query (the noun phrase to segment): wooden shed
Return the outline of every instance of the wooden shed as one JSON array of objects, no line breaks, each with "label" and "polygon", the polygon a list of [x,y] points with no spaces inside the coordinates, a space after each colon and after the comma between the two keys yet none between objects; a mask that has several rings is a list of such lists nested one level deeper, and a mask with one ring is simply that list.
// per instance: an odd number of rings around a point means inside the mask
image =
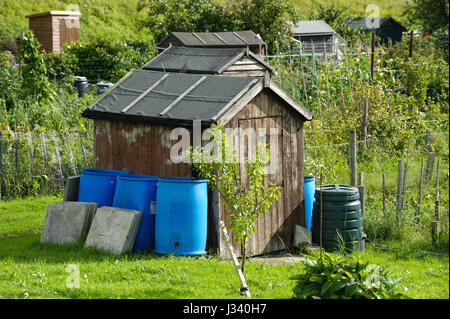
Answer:
[{"label": "wooden shed", "polygon": [[162,50],[169,47],[170,45],[175,46],[197,47],[220,48],[249,48],[254,53],[260,55],[264,54],[266,47],[265,42],[256,34],[250,30],[244,31],[222,32],[171,32],[156,46]]},{"label": "wooden shed", "polygon": [[211,48],[181,47],[171,46],[142,67],[142,69],[156,71],[177,72],[203,74],[211,74],[237,76],[254,76],[263,77],[267,72],[270,76],[275,73],[274,69],[259,56],[255,54],[248,49],[238,48]]},{"label": "wooden shed", "polygon": [[[133,173],[161,176],[194,176],[189,161],[173,160],[173,146],[181,140],[178,134],[173,135],[173,130],[181,128],[190,133],[190,146],[194,142],[192,136],[196,128],[202,132],[213,123],[218,123],[239,132],[238,143],[248,150],[249,137],[244,135],[248,128],[258,130],[258,138],[271,143],[271,153],[275,154],[274,169],[265,177],[266,181],[276,182],[281,186],[282,195],[272,207],[257,223],[257,231],[249,244],[249,256],[282,250],[291,245],[293,237],[295,224],[304,225],[304,175],[303,123],[312,119],[311,113],[275,84],[268,75],[261,77],[238,77],[219,75],[153,71],[141,69],[131,71],[83,112],[83,116],[94,120],[95,127],[94,152],[95,167],[100,168],[127,170]],[[208,197],[208,233],[207,238],[208,248],[216,249],[219,255],[227,255],[226,246],[220,234],[218,224],[219,220],[227,220],[229,215],[225,208],[223,200],[217,193],[210,191]],[[237,254],[240,255],[240,246],[234,243]]]},{"label": "wooden shed", "polygon": [[291,31],[293,34],[294,42],[292,47],[294,52],[298,52],[303,55],[325,55],[323,54],[332,55],[340,55],[345,42],[340,35],[336,32],[323,20],[312,20],[310,21],[300,21],[295,24],[291,24]]},{"label": "wooden shed", "polygon": [[79,40],[79,20],[80,12],[72,11],[49,11],[26,16],[29,20],[29,27],[39,42],[41,43],[42,49],[48,52],[54,51],[59,52],[63,45],[67,43]]}]

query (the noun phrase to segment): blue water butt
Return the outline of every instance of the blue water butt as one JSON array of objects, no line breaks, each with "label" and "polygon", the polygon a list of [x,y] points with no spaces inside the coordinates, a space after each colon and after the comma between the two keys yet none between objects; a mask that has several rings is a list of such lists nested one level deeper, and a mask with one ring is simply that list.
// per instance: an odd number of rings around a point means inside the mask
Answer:
[{"label": "blue water butt", "polygon": [[97,202],[100,208],[102,206],[111,206],[117,182],[117,176],[129,174],[129,172],[118,170],[88,168],[90,169],[81,169],[78,199],[79,202]]},{"label": "blue water butt", "polygon": [[304,180],[305,212],[305,228],[309,229],[310,231],[311,227],[311,223],[313,208],[313,204],[315,200],[314,196],[315,190],[315,177],[311,176],[304,176]]},{"label": "blue water butt", "polygon": [[130,175],[119,176],[117,180],[117,184],[112,205],[112,207],[142,211],[142,216],[132,250],[135,251],[145,251],[152,248],[154,244],[155,218],[155,209],[157,177],[146,175],[128,174]]},{"label": "blue water butt", "polygon": [[187,178],[159,178],[157,187],[156,206],[155,233],[155,253],[164,254],[170,253],[180,255],[200,255],[206,253],[207,224],[207,209],[208,205],[207,192],[207,180],[204,179],[198,180]]}]

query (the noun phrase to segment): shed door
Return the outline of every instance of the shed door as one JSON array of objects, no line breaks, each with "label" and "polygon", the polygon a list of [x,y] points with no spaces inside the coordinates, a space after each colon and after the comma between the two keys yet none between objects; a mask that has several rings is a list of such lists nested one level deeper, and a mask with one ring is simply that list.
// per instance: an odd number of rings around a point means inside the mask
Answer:
[{"label": "shed door", "polygon": [[[242,158],[246,158],[254,156],[257,143],[269,144],[268,147],[270,151],[270,159],[266,168],[267,174],[264,178],[264,183],[267,187],[269,181],[281,186],[281,193],[278,201],[274,202],[268,212],[257,221],[257,232],[252,235],[252,238],[248,245],[248,254],[252,255],[283,249],[277,233],[284,221],[283,198],[284,189],[283,160],[283,139],[282,116],[270,116],[246,119],[238,119],[238,125],[240,134],[239,139],[239,156],[240,163],[243,163]],[[245,165],[240,164],[240,171],[244,186],[248,187],[248,181],[246,177],[246,170]]]},{"label": "shed door", "polygon": [[63,44],[71,42],[71,43],[77,41],[79,38],[79,22],[78,18],[69,17],[64,19],[59,19],[60,27],[60,41],[59,48],[62,48]]}]

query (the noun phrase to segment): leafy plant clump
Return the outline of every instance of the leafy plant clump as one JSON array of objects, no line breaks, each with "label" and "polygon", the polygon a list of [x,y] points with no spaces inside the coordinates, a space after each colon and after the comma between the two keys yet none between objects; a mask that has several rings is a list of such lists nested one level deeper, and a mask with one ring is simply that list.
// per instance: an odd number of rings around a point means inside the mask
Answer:
[{"label": "leafy plant clump", "polygon": [[360,261],[357,257],[350,255],[340,255],[328,253],[323,253],[322,258],[319,256],[308,256],[303,262],[304,268],[304,272],[290,278],[297,281],[294,291],[293,298],[302,299],[393,299],[408,298],[403,288],[399,285],[402,280],[401,277],[393,279],[389,270],[385,269],[380,266]]}]

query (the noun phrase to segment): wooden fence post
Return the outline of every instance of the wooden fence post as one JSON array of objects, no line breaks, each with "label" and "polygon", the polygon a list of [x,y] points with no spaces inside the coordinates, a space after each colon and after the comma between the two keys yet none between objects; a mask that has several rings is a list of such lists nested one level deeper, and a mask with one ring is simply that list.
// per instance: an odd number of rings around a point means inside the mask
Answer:
[{"label": "wooden fence post", "polygon": [[365,197],[364,178],[364,172],[359,172],[358,175],[358,188],[360,196],[361,210],[362,216],[364,216],[365,208]]},{"label": "wooden fence post", "polygon": [[19,145],[18,134],[17,130],[14,130],[14,134],[15,142],[14,140],[15,158],[15,164],[17,183],[20,184],[20,178],[19,159]]},{"label": "wooden fence post", "polygon": [[400,221],[401,207],[401,200],[402,180],[402,168],[403,164],[402,160],[399,160],[398,163],[397,183],[397,208],[396,213],[397,223],[398,225]]},{"label": "wooden fence post", "polygon": [[428,185],[430,182],[432,178],[434,164],[435,156],[431,146],[432,142],[432,132],[429,128],[426,132],[426,144],[425,148],[428,155],[426,166],[425,175],[425,181]]},{"label": "wooden fence post", "polygon": [[27,133],[28,146],[28,150],[30,158],[30,172],[32,179],[34,176],[34,153],[32,141],[32,137],[30,132]]},{"label": "wooden fence post", "polygon": [[409,52],[409,58],[412,58],[413,56],[413,38],[414,34],[412,29],[410,32],[410,37]]},{"label": "wooden fence post", "polygon": [[351,130],[350,133],[350,158],[349,162],[350,170],[350,185],[353,186],[357,186],[357,182],[356,177],[357,179],[356,166],[356,152],[357,154],[356,147],[356,134],[355,130]]},{"label": "wooden fence post", "polygon": [[408,161],[408,159],[405,163],[404,167],[403,178],[403,186],[402,193],[401,208],[402,210],[405,209],[405,199],[406,195],[407,179]]},{"label": "wooden fence post", "polygon": [[432,141],[431,138],[432,140],[431,133],[432,132],[429,128],[426,133],[426,146],[427,152],[431,152],[431,146],[430,146]]},{"label": "wooden fence post", "polygon": [[375,46],[375,31],[372,31],[371,46],[371,57],[370,74],[371,84],[373,84],[374,72],[374,64]]},{"label": "wooden fence post", "polygon": [[436,189],[435,210],[435,215],[431,225],[431,229],[432,245],[436,245],[439,236],[440,228],[440,211],[439,190],[439,167],[440,161],[438,157],[437,163],[436,182]]},{"label": "wooden fence post", "polygon": [[363,105],[362,125],[361,130],[361,136],[363,143],[364,146],[367,146],[367,132],[368,108],[368,103],[367,98],[364,98]]},{"label": "wooden fence post", "polygon": [[417,210],[416,221],[418,222],[420,218],[421,208],[422,193],[423,187],[424,166],[424,158],[422,158],[421,161],[421,168],[419,186],[419,200]]},{"label": "wooden fence post", "polygon": [[435,155],[433,152],[429,152],[428,155],[427,161],[426,168],[425,180],[427,185],[431,182],[433,173],[434,162],[435,160]]},{"label": "wooden fence post", "polygon": [[48,157],[45,138],[45,133],[42,132],[41,135],[41,140],[43,151],[45,168],[47,177],[48,179],[48,189],[50,189],[51,182],[50,179],[48,161]]}]

